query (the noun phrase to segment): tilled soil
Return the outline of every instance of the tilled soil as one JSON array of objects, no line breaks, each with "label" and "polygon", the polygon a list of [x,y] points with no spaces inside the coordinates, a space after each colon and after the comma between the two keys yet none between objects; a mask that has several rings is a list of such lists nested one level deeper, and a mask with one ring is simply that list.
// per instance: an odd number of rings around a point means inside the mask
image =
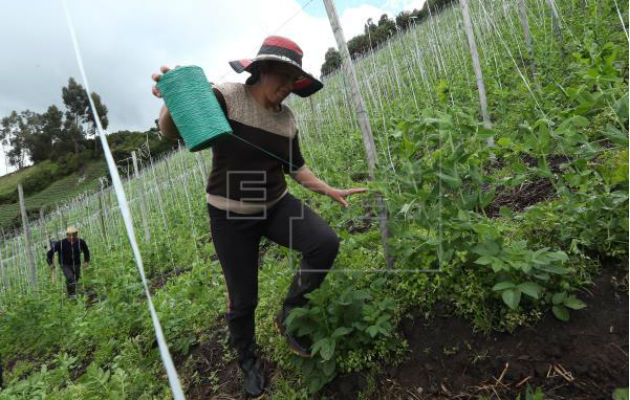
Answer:
[{"label": "tilled soil", "polygon": [[[409,345],[409,357],[397,366],[386,366],[383,373],[376,377],[376,391],[369,395],[370,399],[430,400],[439,399],[477,399],[484,395],[487,400],[514,399],[520,393],[524,399],[527,385],[543,388],[546,400],[609,400],[614,389],[628,386],[628,294],[616,287],[623,279],[606,272],[596,280],[594,286],[578,295],[589,305],[585,309],[571,312],[571,319],[567,324],[558,320],[549,312],[534,327],[522,328],[513,333],[494,333],[489,336],[475,333],[469,322],[437,307],[431,320],[420,314],[400,324],[400,328]],[[186,363],[187,399],[244,399],[239,371],[235,361],[224,358],[227,341],[227,329],[219,329],[210,333],[209,339],[193,347],[185,360],[177,360],[179,365]],[[367,388],[368,379],[361,372],[335,378],[316,398],[351,400]],[[273,385],[274,365],[266,364],[268,382]]]},{"label": "tilled soil", "polygon": [[210,333],[209,339],[193,346],[185,360],[179,358],[176,362],[183,364],[187,374],[185,379],[188,384],[186,398],[191,400],[212,399],[225,399],[240,398],[241,381],[236,360],[226,359],[227,330],[223,327]]},{"label": "tilled soil", "polygon": [[[430,320],[417,316],[402,330],[410,345],[409,359],[397,367],[391,367],[377,379],[378,389],[371,399],[476,399],[483,395],[488,399],[514,399],[519,392],[524,400],[525,386],[542,387],[546,399],[561,400],[587,400],[610,399],[615,388],[628,387],[628,294],[617,290],[613,283],[619,281],[608,274],[598,278],[590,291],[579,295],[589,305],[586,309],[571,312],[571,321],[563,323],[549,313],[534,327],[521,329],[513,334],[497,333],[487,336],[473,333],[471,325],[463,319],[447,315],[439,315]],[[355,398],[350,393],[361,391],[362,379],[353,376],[339,378],[327,388],[333,398]],[[344,379],[350,381],[350,389]]]},{"label": "tilled soil", "polygon": [[517,187],[502,187],[498,188],[497,195],[484,211],[490,217],[497,217],[501,214],[499,212],[501,207],[506,207],[514,211],[520,212],[530,206],[554,197],[556,193],[554,187],[549,179],[540,178],[534,181],[524,183]]}]

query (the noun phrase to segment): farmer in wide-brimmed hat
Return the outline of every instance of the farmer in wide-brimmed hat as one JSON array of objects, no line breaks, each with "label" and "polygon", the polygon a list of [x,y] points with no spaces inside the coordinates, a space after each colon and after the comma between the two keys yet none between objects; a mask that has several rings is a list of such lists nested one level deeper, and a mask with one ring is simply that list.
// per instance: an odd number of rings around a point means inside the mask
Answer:
[{"label": "farmer in wide-brimmed hat", "polygon": [[54,253],[58,251],[58,259],[66,280],[66,287],[69,296],[74,296],[77,284],[80,278],[81,266],[81,252],[84,254],[85,266],[89,266],[90,256],[88,247],[86,243],[83,239],[78,238],[78,232],[77,228],[73,226],[69,226],[66,231],[66,236],[63,240],[51,242],[51,249],[47,252],[47,262],[51,269],[51,277],[54,277],[54,271],[55,267],[54,258]]},{"label": "farmer in wide-brimmed hat", "polygon": [[[206,192],[212,237],[226,282],[228,294],[228,309],[227,318],[232,344],[237,351],[239,364],[245,376],[245,389],[252,396],[262,395],[264,388],[264,376],[256,355],[254,329],[254,317],[258,293],[258,252],[262,235],[283,246],[299,250],[302,255],[299,273],[295,276],[276,320],[276,326],[285,337],[291,350],[304,357],[310,356],[310,344],[303,338],[297,337],[285,330],[285,320],[291,309],[306,305],[305,295],[315,289],[322,283],[338,252],[339,238],[322,218],[288,192],[284,174],[288,174],[299,183],[315,192],[327,195],[344,206],[348,205],[346,199],[350,194],[364,192],[364,188],[342,189],[334,188],[317,178],[305,164],[300,148],[295,117],[291,109],[282,103],[291,92],[305,98],[323,88],[323,84],[302,69],[302,51],[296,43],[283,37],[272,36],[265,39],[256,57],[229,62],[233,69],[239,73],[245,71],[251,74],[245,83],[225,83],[215,86],[213,90],[235,134],[250,143],[227,136],[220,139],[213,147],[213,169],[207,185]],[[179,133],[165,105],[159,116],[159,125],[164,135],[175,138],[179,137]],[[159,90],[154,85],[153,94],[161,98]],[[162,75],[154,73],[153,78],[157,82]],[[161,67],[161,73],[168,72],[168,67]]]}]

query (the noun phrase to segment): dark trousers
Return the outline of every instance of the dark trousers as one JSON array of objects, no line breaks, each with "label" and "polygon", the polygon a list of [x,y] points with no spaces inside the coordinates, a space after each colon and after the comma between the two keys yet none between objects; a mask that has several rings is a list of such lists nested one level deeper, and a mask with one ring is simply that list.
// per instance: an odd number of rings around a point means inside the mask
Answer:
[{"label": "dark trousers", "polygon": [[63,265],[62,270],[66,279],[66,286],[68,295],[74,295],[76,291],[76,287],[80,276],[80,266],[78,265],[75,266],[71,265]]},{"label": "dark trousers", "polygon": [[266,215],[262,213],[249,215],[236,214],[208,205],[212,237],[226,282],[229,299],[227,319],[232,344],[241,360],[249,356],[255,344],[254,335],[254,315],[258,299],[258,275],[259,245],[262,235],[280,245],[297,250],[301,253],[300,272],[296,273],[283,304],[287,308],[303,306],[308,302],[304,295],[319,287],[331,267],[339,249],[339,238],[328,224],[318,215],[288,192],[283,198],[267,210]]}]

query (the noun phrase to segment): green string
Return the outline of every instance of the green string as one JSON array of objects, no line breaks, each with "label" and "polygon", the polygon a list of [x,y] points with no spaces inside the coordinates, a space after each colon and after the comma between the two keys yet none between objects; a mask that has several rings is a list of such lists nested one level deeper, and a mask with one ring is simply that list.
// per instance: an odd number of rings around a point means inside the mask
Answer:
[{"label": "green string", "polygon": [[229,135],[233,137],[234,137],[249,145],[278,160],[289,165],[289,166],[295,170],[299,168],[293,164],[274,154],[250,142],[245,139],[238,136],[234,134]]},{"label": "green string", "polygon": [[202,69],[196,66],[175,67],[166,72],[158,82],[157,86],[162,94],[166,105],[182,137],[187,148],[192,152],[201,150],[210,146],[218,138],[226,134],[232,133],[232,129],[224,115],[219,103],[212,91],[209,83]]}]

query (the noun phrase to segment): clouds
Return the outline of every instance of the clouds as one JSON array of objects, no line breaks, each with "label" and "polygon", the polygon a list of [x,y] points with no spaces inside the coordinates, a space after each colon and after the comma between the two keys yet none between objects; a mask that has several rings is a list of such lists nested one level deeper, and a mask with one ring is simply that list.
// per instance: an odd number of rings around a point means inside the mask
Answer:
[{"label": "clouds", "polygon": [[[300,45],[305,53],[303,62],[306,70],[318,76],[327,48],[336,46],[328,21],[317,8],[324,8],[320,0],[313,0],[302,10],[305,0],[276,0],[272,1],[244,0],[215,2],[206,0],[188,0],[177,2],[162,0],[126,1],[120,0],[98,1],[68,0],[68,5],[75,27],[91,89],[99,93],[109,110],[110,132],[122,129],[145,130],[152,126],[162,102],[151,95],[151,75],[162,65],[195,64],[201,66],[210,80],[230,80],[243,81],[246,77],[234,73],[227,64],[229,60],[254,56],[265,35],[276,34],[290,37]],[[5,116],[12,110],[30,109],[42,113],[50,103],[62,106],[61,91],[70,76],[80,78],[60,1],[25,0],[4,2],[0,7],[4,22],[0,26],[2,62],[0,66],[0,116]],[[423,0],[385,0],[382,7],[367,4],[343,9],[344,0],[336,0],[347,39],[363,31],[363,24],[367,18],[377,19],[384,11],[392,15],[403,9],[412,9],[414,3],[421,4]],[[4,173],[4,162],[0,158],[0,173]]]}]

